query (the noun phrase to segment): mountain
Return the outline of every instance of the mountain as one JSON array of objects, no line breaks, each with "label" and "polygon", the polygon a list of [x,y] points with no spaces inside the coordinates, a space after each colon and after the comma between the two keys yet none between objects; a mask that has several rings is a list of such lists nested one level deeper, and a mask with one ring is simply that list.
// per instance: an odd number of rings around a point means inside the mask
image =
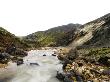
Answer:
[{"label": "mountain", "polygon": [[73,41],[69,46],[75,48],[77,46],[81,46],[85,48],[86,47],[105,47],[110,46],[110,13],[108,14],[107,14],[97,19],[87,23],[81,26],[80,28],[83,28],[76,33]]},{"label": "mountain", "polygon": [[69,53],[67,54],[69,54],[68,57],[74,56],[74,50],[77,50],[79,56],[89,61],[97,61],[97,63],[100,59],[102,60],[103,58],[105,62],[106,60],[106,64],[108,62],[110,63],[108,60],[109,58],[110,60],[110,13],[107,14],[97,19],[87,23],[79,27],[81,28],[79,31],[78,30],[74,36],[73,42],[68,45],[68,47],[72,48],[71,49]]},{"label": "mountain", "polygon": [[[109,78],[110,72],[110,13],[109,13],[97,19],[80,26],[78,31],[75,32],[72,43],[69,44],[67,48],[70,48],[69,54],[68,52],[65,56],[65,54],[62,55],[62,54],[58,56],[59,59],[63,61],[63,67],[64,73],[59,73],[57,74],[57,78],[62,81],[64,81],[68,79],[69,82],[74,82],[72,81],[81,82],[85,82],[92,81],[90,82],[106,81],[110,81],[110,76]],[[63,76],[63,78],[59,78],[62,76]],[[69,78],[68,75],[68,74],[70,74]]]},{"label": "mountain", "polygon": [[42,46],[40,47],[44,46],[42,47],[49,46],[54,47],[61,46],[65,46],[69,44],[71,42],[72,42],[74,35],[74,33],[80,28],[78,27],[82,25],[78,24],[67,24],[69,25],[64,25],[52,28],[45,31],[41,31],[33,33],[25,37],[24,37],[23,41],[29,44],[31,45],[29,46],[36,47]]},{"label": "mountain", "polygon": [[24,49],[27,47],[28,47],[28,45],[20,40],[20,39],[13,34],[12,34],[6,30],[4,28],[0,27],[0,48],[5,48],[11,45],[11,44],[15,44],[15,46],[19,48]]}]

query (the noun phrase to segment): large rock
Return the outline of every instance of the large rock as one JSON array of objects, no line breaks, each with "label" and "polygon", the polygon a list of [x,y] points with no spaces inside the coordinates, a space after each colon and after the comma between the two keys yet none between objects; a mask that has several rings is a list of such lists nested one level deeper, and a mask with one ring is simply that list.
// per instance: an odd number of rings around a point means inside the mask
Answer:
[{"label": "large rock", "polygon": [[108,58],[109,60],[110,58],[105,56],[106,57],[103,57],[99,58],[98,62],[104,65],[108,65],[107,66],[109,65],[110,66],[108,62]]},{"label": "large rock", "polygon": [[61,81],[64,81],[65,76],[64,75],[64,74],[57,72],[56,78]]},{"label": "large rock", "polygon": [[28,55],[26,51],[19,49],[18,49],[15,51],[15,54],[12,54],[19,57],[24,57]]},{"label": "large rock", "polygon": [[38,66],[40,65],[37,63],[30,63],[31,66],[35,65]]},{"label": "large rock", "polygon": [[0,63],[7,64],[10,58],[10,55],[7,53],[0,53]]},{"label": "large rock", "polygon": [[23,59],[18,59],[16,63],[18,64],[16,65],[20,65],[23,64],[24,60],[23,62]]},{"label": "large rock", "polygon": [[105,70],[101,73],[105,75],[110,75],[110,69],[106,69],[108,70]]},{"label": "large rock", "polygon": [[12,44],[9,46],[5,49],[3,50],[5,51],[1,51],[5,53],[0,53],[0,63],[8,63],[10,61],[16,62],[17,64],[18,65],[23,64],[23,59],[21,58],[27,56],[27,52],[25,52],[25,51],[18,48],[15,48],[17,47],[13,44]]}]

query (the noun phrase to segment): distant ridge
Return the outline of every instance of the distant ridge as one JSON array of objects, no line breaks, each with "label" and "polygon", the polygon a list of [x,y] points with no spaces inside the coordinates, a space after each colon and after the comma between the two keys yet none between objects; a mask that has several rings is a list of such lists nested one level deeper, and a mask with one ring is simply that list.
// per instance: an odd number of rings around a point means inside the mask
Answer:
[{"label": "distant ridge", "polygon": [[46,46],[54,47],[61,46],[66,46],[71,42],[72,42],[74,36],[74,32],[76,32],[79,28],[81,25],[79,24],[74,24],[70,23],[72,24],[64,25],[60,26],[49,29],[45,31],[39,31],[31,34],[25,37],[24,38],[24,42],[28,43],[29,44],[33,47],[34,47],[44,46],[42,47]]}]

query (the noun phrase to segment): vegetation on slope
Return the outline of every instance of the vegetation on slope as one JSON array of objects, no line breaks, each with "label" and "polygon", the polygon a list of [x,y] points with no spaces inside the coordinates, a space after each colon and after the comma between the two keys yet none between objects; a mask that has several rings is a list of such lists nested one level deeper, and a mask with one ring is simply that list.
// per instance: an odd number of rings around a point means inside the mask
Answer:
[{"label": "vegetation on slope", "polygon": [[64,74],[62,73],[57,73],[58,79],[62,81],[66,81],[68,80],[70,82],[74,81],[83,82],[83,81],[86,82],[90,81],[93,82],[98,82],[102,81],[109,82],[110,80],[110,13],[106,15],[105,15],[102,17],[90,22],[85,24],[81,26],[83,28],[77,32],[73,40],[72,44],[70,44],[72,48],[69,53],[65,56],[60,56],[59,59],[63,60],[63,66]]},{"label": "vegetation on slope", "polygon": [[0,27],[0,47],[5,48],[12,44],[13,44],[17,45],[15,46],[22,49],[26,49],[24,48],[28,47],[28,45],[20,40],[20,39],[13,34],[12,34],[6,30],[4,28]]},{"label": "vegetation on slope", "polygon": [[27,43],[22,42],[20,39],[6,30],[4,28],[0,27],[0,63],[1,67],[5,64],[6,64],[10,61],[18,62],[23,63],[22,59],[23,61],[22,57],[26,56],[28,54],[22,49],[25,49],[29,47],[27,44]]},{"label": "vegetation on slope", "polygon": [[109,42],[110,38],[110,13],[108,14],[107,14],[97,19],[85,24],[80,27],[81,28],[83,28],[77,32],[73,41],[72,44],[69,45],[73,47],[81,46],[85,48],[86,47],[102,47],[106,46],[106,47],[110,46],[110,40]]},{"label": "vegetation on slope", "polygon": [[42,47],[49,46],[53,47],[56,46],[54,47],[61,46],[65,46],[72,42],[74,35],[75,31],[79,28],[80,24],[70,24],[66,25],[60,26],[54,28],[48,29],[50,30],[36,32],[25,37],[24,37],[23,41],[29,44],[30,46],[35,47],[39,47],[42,46],[40,47],[44,46]]}]

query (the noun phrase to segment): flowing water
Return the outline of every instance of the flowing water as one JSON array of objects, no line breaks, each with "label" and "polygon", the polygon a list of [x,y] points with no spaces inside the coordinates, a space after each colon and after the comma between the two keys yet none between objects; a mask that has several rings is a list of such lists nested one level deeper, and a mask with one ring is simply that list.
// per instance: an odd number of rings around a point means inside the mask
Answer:
[{"label": "flowing water", "polygon": [[[3,80],[0,80],[0,82],[59,82],[55,77],[57,73],[57,71],[62,71],[62,64],[61,66],[59,59],[58,61],[57,57],[51,55],[54,53],[54,50],[32,50],[28,52],[28,56],[24,58],[24,64],[20,66],[16,66],[16,64],[12,63],[10,63],[10,67],[9,65],[6,69],[1,69],[0,72],[0,78]],[[47,56],[42,56],[45,54]],[[31,62],[31,66],[30,64]],[[36,65],[37,64],[39,65]]]}]

